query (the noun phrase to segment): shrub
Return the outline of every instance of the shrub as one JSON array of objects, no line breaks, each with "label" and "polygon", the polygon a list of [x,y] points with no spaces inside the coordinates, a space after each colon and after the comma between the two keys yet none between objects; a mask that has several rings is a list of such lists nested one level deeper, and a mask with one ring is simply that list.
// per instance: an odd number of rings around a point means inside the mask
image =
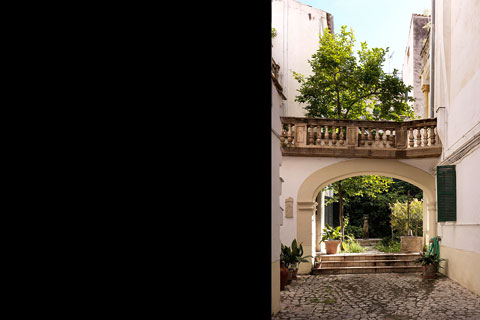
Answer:
[{"label": "shrub", "polygon": [[375,247],[378,251],[385,252],[400,252],[401,248],[400,242],[398,241],[392,241],[390,237],[389,241],[385,241],[385,237],[383,240],[375,245]]},{"label": "shrub", "polygon": [[347,235],[345,238],[346,238],[342,243],[342,252],[349,253],[360,253],[366,251],[366,248],[360,245],[361,244],[352,237]]},{"label": "shrub", "polygon": [[363,236],[363,229],[364,228],[355,226],[349,225],[348,224],[345,228],[344,233],[347,234],[351,235],[355,238],[362,238]]}]

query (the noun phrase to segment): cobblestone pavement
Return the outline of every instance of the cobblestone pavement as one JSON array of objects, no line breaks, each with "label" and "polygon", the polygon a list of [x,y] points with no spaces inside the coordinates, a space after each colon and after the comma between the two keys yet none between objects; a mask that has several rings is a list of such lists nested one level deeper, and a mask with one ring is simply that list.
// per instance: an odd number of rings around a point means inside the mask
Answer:
[{"label": "cobblestone pavement", "polygon": [[298,279],[291,282],[281,294],[281,310],[273,319],[381,319],[396,320],[419,319],[480,319],[480,297],[445,276],[439,275],[437,279],[429,280],[422,278],[419,273],[385,273],[379,274],[304,275],[297,275]]}]

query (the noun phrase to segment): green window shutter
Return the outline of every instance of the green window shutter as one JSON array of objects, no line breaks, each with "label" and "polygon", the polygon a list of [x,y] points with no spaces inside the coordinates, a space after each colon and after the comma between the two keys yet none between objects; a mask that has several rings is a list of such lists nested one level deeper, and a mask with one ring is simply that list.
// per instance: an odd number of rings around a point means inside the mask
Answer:
[{"label": "green window shutter", "polygon": [[449,221],[456,221],[456,173],[454,164],[447,166],[437,166],[437,193],[438,215],[438,222]]}]

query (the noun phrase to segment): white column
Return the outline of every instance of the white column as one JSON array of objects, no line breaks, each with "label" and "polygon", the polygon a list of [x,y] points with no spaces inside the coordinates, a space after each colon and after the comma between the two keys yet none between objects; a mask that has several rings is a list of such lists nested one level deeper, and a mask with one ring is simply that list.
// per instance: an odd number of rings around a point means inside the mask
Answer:
[{"label": "white column", "polygon": [[[312,240],[314,233],[312,233],[312,215],[314,215],[317,204],[316,202],[297,202],[297,242],[302,244],[304,251],[304,257],[309,255],[313,257],[315,254],[315,246],[312,246]],[[313,258],[308,258],[308,262],[299,264],[298,274],[309,274],[313,266]]]}]

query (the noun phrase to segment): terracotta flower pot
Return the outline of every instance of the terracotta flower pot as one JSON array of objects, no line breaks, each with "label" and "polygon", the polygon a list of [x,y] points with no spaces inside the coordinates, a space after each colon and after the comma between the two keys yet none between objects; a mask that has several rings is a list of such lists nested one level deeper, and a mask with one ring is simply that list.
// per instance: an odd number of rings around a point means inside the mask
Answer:
[{"label": "terracotta flower pot", "polygon": [[288,277],[288,270],[285,266],[283,262],[281,263],[280,272],[280,290],[282,291],[284,290],[287,283]]},{"label": "terracotta flower pot", "polygon": [[341,241],[339,240],[326,240],[325,243],[326,249],[326,253],[329,254],[336,254],[338,250],[338,247]]},{"label": "terracotta flower pot", "polygon": [[287,284],[290,284],[292,280],[293,273],[293,269],[288,269],[288,273]]},{"label": "terracotta flower pot", "polygon": [[437,266],[436,264],[428,264],[430,265],[425,265],[423,266],[423,270],[422,277],[426,279],[432,279],[436,278]]}]

